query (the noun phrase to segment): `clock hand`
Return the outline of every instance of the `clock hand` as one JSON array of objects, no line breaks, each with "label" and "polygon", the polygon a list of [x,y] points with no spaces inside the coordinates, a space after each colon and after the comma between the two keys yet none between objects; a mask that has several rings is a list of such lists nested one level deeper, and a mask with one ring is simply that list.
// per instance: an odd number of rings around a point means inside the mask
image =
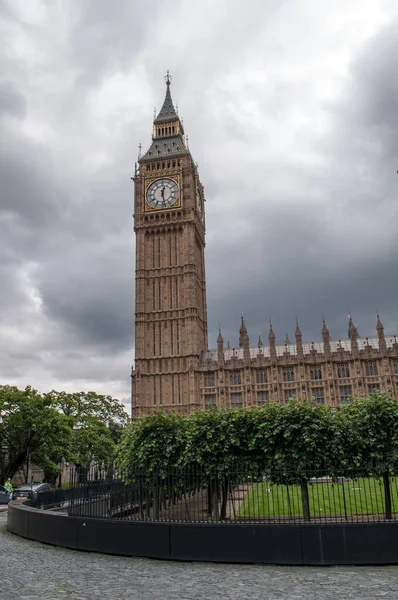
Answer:
[{"label": "clock hand", "polygon": [[164,185],[161,189],[161,195],[163,199],[164,197],[165,187]]}]

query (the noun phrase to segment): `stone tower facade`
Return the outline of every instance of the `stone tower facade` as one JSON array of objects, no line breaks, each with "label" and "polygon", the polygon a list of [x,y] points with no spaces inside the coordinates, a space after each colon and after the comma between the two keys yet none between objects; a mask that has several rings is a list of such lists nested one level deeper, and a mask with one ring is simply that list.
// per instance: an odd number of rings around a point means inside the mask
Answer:
[{"label": "stone tower facade", "polygon": [[317,402],[337,406],[356,397],[380,391],[386,392],[398,401],[398,343],[395,335],[386,335],[378,314],[376,325],[377,337],[361,338],[350,315],[348,324],[348,339],[333,341],[324,320],[321,331],[322,342],[304,342],[297,322],[292,343],[287,334],[284,343],[278,343],[271,322],[269,327],[268,346],[264,346],[260,336],[256,346],[251,348],[245,320],[241,317],[238,348],[225,347],[220,329],[216,349],[208,349],[205,271],[204,257],[205,233],[204,189],[200,182],[198,171],[189,150],[182,123],[173,105],[170,90],[170,79],[167,75],[165,102],[154,121],[151,147],[139,160],[135,175],[134,226],[136,237],[136,258],[135,367],[132,371],[132,418],[160,409],[187,414],[193,410],[219,406],[232,408],[262,405],[272,402],[284,403],[292,397],[302,400],[313,397]]},{"label": "stone tower facade", "polygon": [[136,236],[136,295],[135,318],[135,367],[132,373],[132,416],[145,414],[161,407],[165,410],[175,410],[184,413],[201,406],[199,374],[198,370],[202,351],[207,348],[207,319],[204,252],[205,242],[205,222],[204,189],[200,181],[197,167],[192,158],[182,124],[173,104],[170,89],[170,78],[167,74],[165,101],[154,121],[151,147],[139,160],[134,179],[135,188],[134,207],[134,229]]}]

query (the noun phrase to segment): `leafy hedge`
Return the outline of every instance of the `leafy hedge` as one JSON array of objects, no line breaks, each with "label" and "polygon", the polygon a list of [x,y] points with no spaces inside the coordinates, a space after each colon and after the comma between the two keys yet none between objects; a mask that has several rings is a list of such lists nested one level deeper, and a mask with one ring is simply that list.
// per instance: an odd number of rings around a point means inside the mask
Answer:
[{"label": "leafy hedge", "polygon": [[131,423],[124,431],[117,451],[117,466],[127,477],[130,469],[142,468],[149,472],[159,472],[178,467],[200,466],[209,474],[235,470],[243,470],[254,473],[269,471],[295,471],[300,479],[310,472],[339,467],[344,468],[358,466],[372,474],[380,474],[386,470],[395,471],[398,465],[398,404],[385,394],[377,394],[356,400],[337,409],[310,401],[302,402],[291,400],[285,405],[271,404],[267,406],[245,409],[221,409],[195,413],[189,416],[182,416],[175,413],[166,414],[160,411]]},{"label": "leafy hedge", "polygon": [[398,471],[398,404],[385,394],[377,394],[356,400],[337,409],[312,402],[289,401],[286,405],[273,404],[263,407],[230,410],[222,409],[198,412],[188,416],[158,412],[131,423],[123,433],[117,452],[117,468],[126,481],[132,481],[138,469],[150,476],[166,477],[171,469],[185,470],[198,468],[212,480],[238,472],[256,476],[266,473],[268,478],[275,483],[296,484],[301,485],[304,514],[308,503],[308,481],[313,477],[328,476],[337,477],[346,469],[359,468],[362,473],[383,478],[386,495],[386,516],[389,512],[389,475]]}]

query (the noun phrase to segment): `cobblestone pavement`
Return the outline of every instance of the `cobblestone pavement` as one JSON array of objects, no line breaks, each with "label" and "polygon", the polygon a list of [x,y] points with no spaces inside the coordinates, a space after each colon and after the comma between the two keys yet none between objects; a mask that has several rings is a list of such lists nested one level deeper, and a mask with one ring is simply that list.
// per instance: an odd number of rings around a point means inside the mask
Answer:
[{"label": "cobblestone pavement", "polygon": [[7,513],[0,513],[0,588],[2,597],[20,600],[56,600],[60,599],[87,600],[100,598],[104,600],[231,600],[338,600],[377,600],[381,598],[388,600],[398,600],[398,567],[328,567],[324,568],[286,567],[169,562],[78,552],[29,541],[10,534],[6,529]]}]

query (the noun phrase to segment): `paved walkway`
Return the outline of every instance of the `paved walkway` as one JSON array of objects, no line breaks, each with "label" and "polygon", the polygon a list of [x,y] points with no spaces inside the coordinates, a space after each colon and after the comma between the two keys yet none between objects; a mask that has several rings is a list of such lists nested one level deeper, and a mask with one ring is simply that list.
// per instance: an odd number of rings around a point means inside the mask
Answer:
[{"label": "paved walkway", "polygon": [[1,512],[0,517],[0,587],[2,597],[23,600],[56,600],[60,599],[89,600],[100,598],[104,600],[317,600],[377,600],[381,598],[388,600],[398,600],[398,567],[337,567],[319,568],[208,564],[204,563],[178,563],[77,552],[25,540],[7,532],[6,527],[7,512]]}]

